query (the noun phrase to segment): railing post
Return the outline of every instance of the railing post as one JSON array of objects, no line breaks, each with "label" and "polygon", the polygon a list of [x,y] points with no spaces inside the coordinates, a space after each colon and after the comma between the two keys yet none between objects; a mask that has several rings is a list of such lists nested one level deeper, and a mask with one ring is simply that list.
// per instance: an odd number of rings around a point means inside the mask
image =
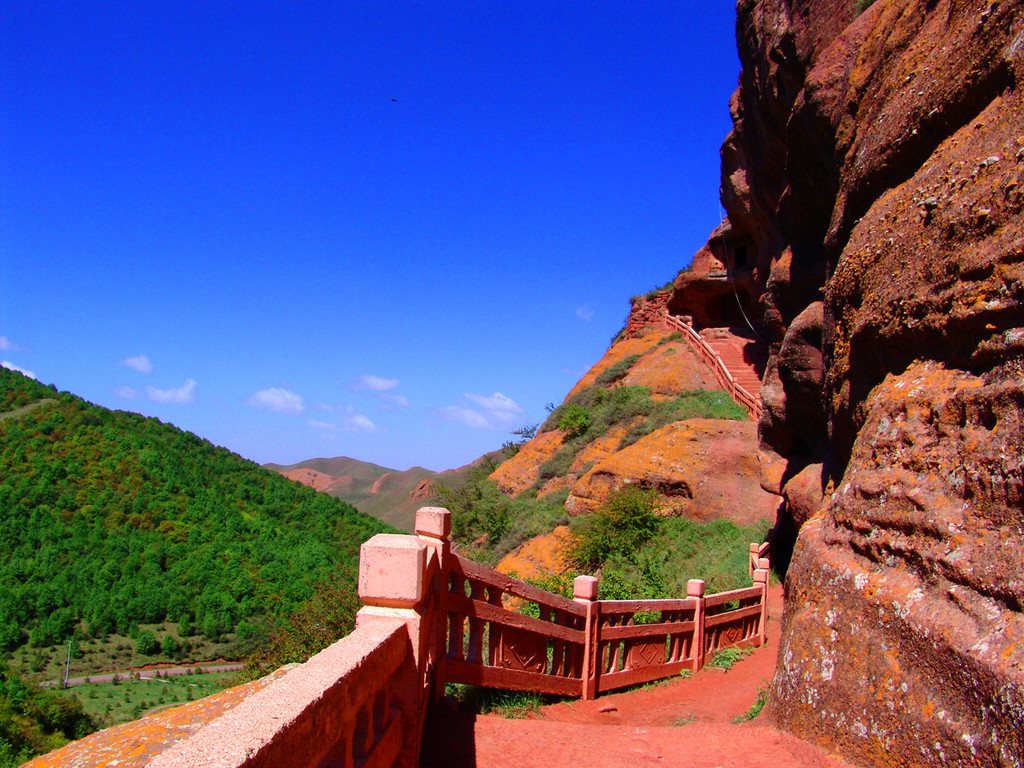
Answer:
[{"label": "railing post", "polygon": [[574,601],[586,606],[586,613],[584,634],[585,638],[581,676],[581,693],[583,700],[590,700],[596,697],[598,666],[597,660],[599,603],[597,600],[599,588],[599,582],[596,577],[581,575],[574,578]]},{"label": "railing post", "polygon": [[760,555],[760,544],[756,543],[751,543],[749,546],[749,552],[748,575],[751,579],[757,567],[757,561]]},{"label": "railing post", "polygon": [[694,614],[694,635],[691,649],[694,662],[694,672],[701,670],[704,663],[704,616],[705,612],[704,608],[705,581],[700,579],[690,579],[687,583],[687,597],[695,599],[696,603]]},{"label": "railing post", "polygon": [[427,645],[425,649],[427,663],[425,684],[429,687],[432,700],[438,702],[444,690],[444,665],[447,653],[447,602],[450,562],[450,513],[447,509],[436,507],[422,507],[416,512],[415,531],[419,540],[433,550],[438,567],[432,583],[425,586],[429,592],[430,614],[426,631],[423,638]]},{"label": "railing post", "polygon": [[768,561],[765,557],[758,561],[758,568],[754,570],[753,578],[755,585],[761,585],[761,610],[759,618],[757,635],[758,641],[758,645],[764,645],[766,641],[766,629],[768,617],[768,576],[769,578]]},{"label": "railing post", "polygon": [[424,603],[427,596],[427,576],[428,547],[415,536],[395,534],[378,534],[361,544],[360,551],[358,593],[365,606],[358,611],[356,618],[357,627],[377,622],[401,622],[405,624],[409,637],[413,678],[407,684],[396,686],[396,701],[403,712],[405,721],[399,765],[417,766],[423,726],[423,683],[426,660],[424,635],[429,625],[424,626]]}]

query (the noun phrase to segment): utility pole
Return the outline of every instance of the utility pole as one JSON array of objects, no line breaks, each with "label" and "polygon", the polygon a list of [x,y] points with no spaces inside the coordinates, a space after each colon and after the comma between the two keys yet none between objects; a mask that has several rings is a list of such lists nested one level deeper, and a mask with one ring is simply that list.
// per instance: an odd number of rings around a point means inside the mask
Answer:
[{"label": "utility pole", "polygon": [[69,673],[71,653],[71,647],[72,641],[70,638],[68,641],[68,647],[63,687],[68,688]]}]

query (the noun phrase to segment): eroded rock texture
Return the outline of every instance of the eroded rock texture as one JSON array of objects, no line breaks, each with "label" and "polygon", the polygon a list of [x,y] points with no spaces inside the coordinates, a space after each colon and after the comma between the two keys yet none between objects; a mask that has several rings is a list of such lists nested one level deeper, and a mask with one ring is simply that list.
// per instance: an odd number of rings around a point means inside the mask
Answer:
[{"label": "eroded rock texture", "polygon": [[765,406],[760,426],[762,485],[787,499],[781,525],[796,542],[787,577],[787,609],[771,708],[777,723],[862,763],[882,765],[1024,765],[1024,424],[1024,178],[1024,3],[993,0],[878,0],[861,13],[862,3],[809,0],[740,0],[737,32],[744,72],[732,106],[735,128],[723,148],[722,196],[730,218],[758,243],[758,269],[769,273],[762,307],[773,350],[762,393]]}]

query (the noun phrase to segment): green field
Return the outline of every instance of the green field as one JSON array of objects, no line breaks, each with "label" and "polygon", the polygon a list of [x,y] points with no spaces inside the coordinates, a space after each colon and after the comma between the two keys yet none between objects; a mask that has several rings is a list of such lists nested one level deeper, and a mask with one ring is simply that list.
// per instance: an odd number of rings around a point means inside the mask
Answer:
[{"label": "green field", "polygon": [[[178,634],[177,625],[170,621],[162,624],[141,625],[139,630],[148,630],[157,638],[172,637],[180,652],[175,656],[164,654],[161,646],[153,654],[145,655],[138,652],[136,641],[125,635],[114,634],[101,638],[83,638],[73,641],[69,675],[71,679],[116,670],[124,670],[159,663],[171,663],[187,665],[216,660],[241,658],[245,651],[235,634],[224,634],[218,643],[199,635],[183,638]],[[40,648],[24,645],[4,655],[3,659],[9,669],[31,684],[63,679],[69,646],[65,643]]]},{"label": "green field", "polygon": [[199,699],[230,687],[237,681],[237,672],[188,674],[148,679],[134,679],[130,678],[108,683],[86,683],[61,691],[62,695],[76,698],[82,705],[86,713],[95,719],[99,727],[103,728],[134,720],[157,711]]}]

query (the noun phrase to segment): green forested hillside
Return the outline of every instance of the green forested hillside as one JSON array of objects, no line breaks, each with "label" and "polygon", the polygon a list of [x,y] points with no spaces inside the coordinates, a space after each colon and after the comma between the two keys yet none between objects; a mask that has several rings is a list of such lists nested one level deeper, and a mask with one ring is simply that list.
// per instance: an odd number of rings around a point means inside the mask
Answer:
[{"label": "green forested hillside", "polygon": [[100,408],[0,367],[0,653],[28,643],[39,647],[116,633],[150,646],[162,639],[137,626],[176,622],[176,630],[163,649],[173,651],[181,637],[201,635],[218,640],[228,632],[247,637],[266,632],[324,583],[338,583],[338,568],[346,575],[339,581],[350,590],[360,542],[388,527],[340,501],[291,482],[232,453],[156,419]]},{"label": "green forested hillside", "polygon": [[35,756],[64,745],[71,740],[82,737],[95,730],[96,724],[76,699],[59,693],[30,686],[13,674],[0,661],[0,768],[13,768]]}]

